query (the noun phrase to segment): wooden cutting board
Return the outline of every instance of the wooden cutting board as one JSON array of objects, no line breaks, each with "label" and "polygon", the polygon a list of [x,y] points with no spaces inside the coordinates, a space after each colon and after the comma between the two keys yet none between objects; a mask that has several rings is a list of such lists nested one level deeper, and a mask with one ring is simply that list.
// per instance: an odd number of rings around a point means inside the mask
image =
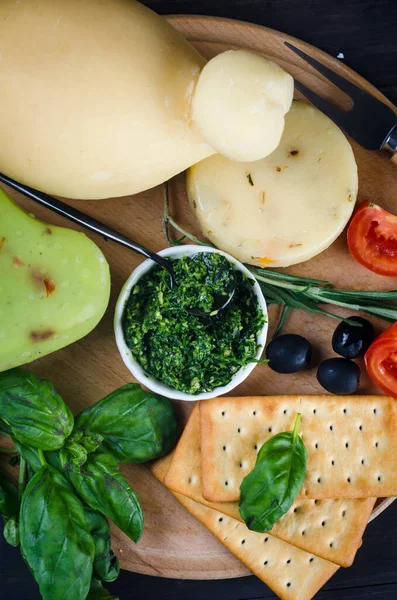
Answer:
[{"label": "wooden cutting board", "polygon": [[[145,512],[145,532],[139,544],[135,545],[117,529],[113,528],[113,546],[123,568],[141,573],[168,577],[200,579],[231,578],[249,574],[245,567],[236,559],[203,527],[181,507],[173,497],[151,476],[147,466],[128,466],[123,469],[139,495]],[[35,372],[50,379],[75,413],[131,380],[131,376],[120,359],[114,339],[112,325],[114,305],[122,285],[130,273],[142,261],[140,256],[92,234],[93,239],[102,249],[110,263],[112,276],[112,292],[110,305],[100,325],[87,338],[28,366]],[[282,67],[310,87],[347,107],[347,99],[313,71],[283,45],[285,39],[290,41],[382,100],[391,105],[375,88],[337,60],[307,44],[275,31],[251,24],[217,18],[181,16],[168,17],[169,22],[190,40],[207,59],[229,48],[251,49],[277,61]],[[156,251],[166,246],[161,227],[163,196],[160,187],[137,196],[99,201],[69,201],[73,205]],[[395,280],[374,275],[354,262],[347,250],[345,235],[343,234],[328,250],[310,261],[290,269],[294,273],[307,276],[326,278],[338,286],[367,289],[393,289]],[[386,155],[366,151],[353,144],[359,168],[359,200],[370,199],[397,213],[397,172]],[[258,365],[248,380],[234,390],[234,395],[308,393],[314,394],[324,392],[316,381],[315,368],[299,374],[284,376],[274,373],[265,365]],[[312,343],[315,349],[314,364],[332,355],[331,338],[336,322],[330,319],[309,315],[301,311],[294,311],[284,331],[304,334]],[[189,229],[198,233],[186,202],[184,179],[182,174],[171,183],[172,213]],[[73,227],[70,223],[8,189],[19,203],[42,219],[58,225]],[[175,402],[182,428],[193,403]],[[362,370],[361,393],[378,393]],[[275,323],[278,308],[272,307],[270,312],[271,324]],[[371,319],[378,331],[385,327],[384,322]]]}]

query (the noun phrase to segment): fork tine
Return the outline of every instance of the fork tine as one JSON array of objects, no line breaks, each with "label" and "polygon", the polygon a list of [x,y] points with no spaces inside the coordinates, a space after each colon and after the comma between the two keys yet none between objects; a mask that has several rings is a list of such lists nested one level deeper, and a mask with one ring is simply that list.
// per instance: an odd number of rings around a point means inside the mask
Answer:
[{"label": "fork tine", "polygon": [[295,80],[295,87],[319,109],[323,112],[340,127],[344,128],[347,113],[340,110],[332,104],[314,92],[303,84]]},{"label": "fork tine", "polygon": [[321,63],[314,59],[304,52],[288,42],[284,42],[285,45],[304,60],[312,66],[343,91],[350,96],[353,101],[357,101],[360,97],[368,95],[364,90],[347,80],[343,77]]}]

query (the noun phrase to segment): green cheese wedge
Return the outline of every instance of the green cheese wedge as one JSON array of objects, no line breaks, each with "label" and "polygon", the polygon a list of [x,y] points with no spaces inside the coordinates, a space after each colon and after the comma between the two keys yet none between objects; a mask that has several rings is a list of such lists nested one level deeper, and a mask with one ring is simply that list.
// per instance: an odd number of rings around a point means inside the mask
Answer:
[{"label": "green cheese wedge", "polygon": [[99,248],[85,235],[76,231],[47,224],[22,210],[0,188],[0,372],[34,360],[68,345],[88,334],[100,321],[108,304],[110,292],[110,277],[108,263]]}]

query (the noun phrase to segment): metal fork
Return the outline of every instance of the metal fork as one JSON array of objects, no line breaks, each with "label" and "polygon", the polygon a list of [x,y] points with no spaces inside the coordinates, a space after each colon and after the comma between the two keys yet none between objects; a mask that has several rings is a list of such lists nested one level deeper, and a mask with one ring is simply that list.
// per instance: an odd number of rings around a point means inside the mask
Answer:
[{"label": "metal fork", "polygon": [[392,159],[397,165],[397,116],[391,108],[376,98],[288,42],[284,42],[287,47],[318,71],[327,79],[348,95],[353,102],[352,108],[345,112],[320,96],[303,84],[295,80],[295,87],[318,108],[328,116],[350,136],[363,147],[369,150],[384,150],[394,155]]}]

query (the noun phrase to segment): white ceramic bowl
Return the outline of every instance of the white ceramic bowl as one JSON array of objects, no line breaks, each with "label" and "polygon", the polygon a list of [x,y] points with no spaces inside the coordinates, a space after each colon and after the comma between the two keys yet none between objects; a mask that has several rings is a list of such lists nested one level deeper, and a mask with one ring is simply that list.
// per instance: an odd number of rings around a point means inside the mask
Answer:
[{"label": "white ceramic bowl", "polygon": [[[204,400],[228,393],[245,380],[255,367],[257,363],[253,362],[240,369],[233,376],[228,385],[215,387],[213,391],[194,395],[178,391],[166,385],[154,377],[146,373],[133,357],[125,341],[122,324],[125,307],[133,287],[155,264],[151,259],[146,260],[133,271],[127,280],[122,289],[116,304],[114,323],[116,342],[123,361],[134,377],[142,384],[154,392],[169,398],[188,401]],[[256,358],[260,358],[266,341],[268,325],[267,320],[267,306],[262,292],[258,283],[245,266],[228,254],[219,250],[210,247],[193,245],[180,246],[168,248],[159,252],[161,256],[169,258],[179,258],[203,252],[215,252],[224,256],[240,271],[255,282],[252,289],[266,318],[266,322],[257,337],[258,348]]]}]

